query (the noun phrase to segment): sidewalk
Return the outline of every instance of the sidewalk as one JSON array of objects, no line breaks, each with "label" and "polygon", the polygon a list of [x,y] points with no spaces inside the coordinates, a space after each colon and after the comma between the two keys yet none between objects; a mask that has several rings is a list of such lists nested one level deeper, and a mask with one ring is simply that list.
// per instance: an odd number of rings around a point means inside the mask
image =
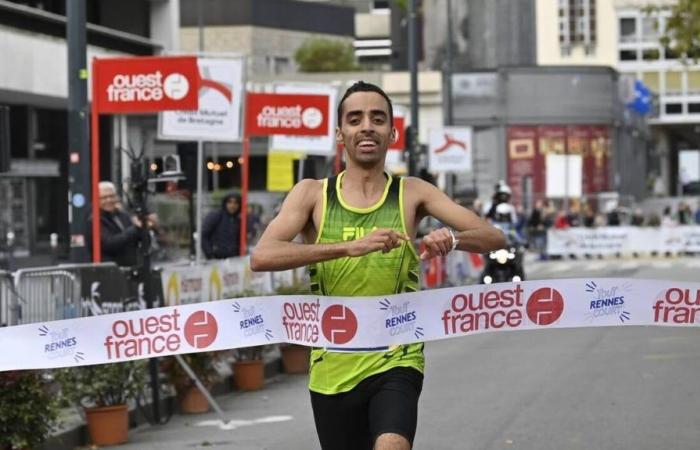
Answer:
[{"label": "sidewalk", "polygon": [[[172,450],[204,448],[222,448],[244,450],[276,449],[281,450],[305,450],[318,448],[316,435],[309,435],[308,430],[313,428],[313,418],[309,402],[306,375],[277,375],[266,380],[266,385],[262,390],[253,392],[237,392],[215,397],[229,422],[223,425],[215,412],[193,415],[175,414],[167,424],[159,426],[141,426],[129,431],[129,443],[109,448],[117,450]],[[266,444],[260,444],[262,438]]]}]

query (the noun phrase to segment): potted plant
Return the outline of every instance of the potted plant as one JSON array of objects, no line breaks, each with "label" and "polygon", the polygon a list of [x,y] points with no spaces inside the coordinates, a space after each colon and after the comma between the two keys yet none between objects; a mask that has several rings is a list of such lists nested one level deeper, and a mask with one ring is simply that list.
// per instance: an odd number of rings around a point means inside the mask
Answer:
[{"label": "potted plant", "polygon": [[233,374],[236,387],[241,390],[246,391],[251,391],[261,389],[264,385],[264,362],[262,356],[264,346],[256,346],[254,347],[246,347],[235,349],[235,359],[233,365]]},{"label": "potted plant", "polygon": [[128,400],[135,397],[145,382],[145,361],[135,361],[129,362],[75,367],[56,371],[56,377],[60,384],[62,397],[74,404],[81,405],[84,409],[89,433],[93,445],[113,445],[126,442],[128,435]]},{"label": "potted plant", "polygon": [[[163,368],[169,383],[175,390],[178,402],[180,412],[191,414],[207,412],[210,406],[206,398],[186,371],[175,357],[171,357],[163,359]],[[216,368],[219,353],[215,352],[202,352],[180,355],[184,361],[194,373],[205,388],[209,390],[219,378],[219,374]]]},{"label": "potted plant", "polygon": [[0,373],[0,450],[12,450],[25,449],[37,447],[43,443],[49,435],[58,413],[57,402],[49,390],[49,384],[41,372],[29,371],[14,371]]}]

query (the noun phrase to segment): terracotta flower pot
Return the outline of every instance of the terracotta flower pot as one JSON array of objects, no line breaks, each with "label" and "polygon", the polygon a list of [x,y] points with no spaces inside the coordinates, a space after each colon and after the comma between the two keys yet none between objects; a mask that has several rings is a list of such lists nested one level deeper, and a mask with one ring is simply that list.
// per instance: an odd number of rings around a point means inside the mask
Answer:
[{"label": "terracotta flower pot", "polygon": [[264,362],[261,360],[250,360],[246,361],[237,361],[233,363],[233,374],[235,383],[239,390],[246,391],[252,391],[260,389],[264,386]]},{"label": "terracotta flower pot", "polygon": [[284,371],[285,373],[292,374],[303,374],[308,373],[309,369],[310,351],[309,347],[292,344],[290,345],[282,346],[280,349]]},{"label": "terracotta flower pot", "polygon": [[178,390],[177,394],[179,405],[179,409],[181,413],[190,414],[195,414],[209,412],[210,406],[205,396],[196,386],[192,385]]},{"label": "terracotta flower pot", "polygon": [[127,442],[128,436],[128,408],[126,404],[113,406],[90,408],[85,408],[87,424],[92,444],[99,446],[114,445]]}]

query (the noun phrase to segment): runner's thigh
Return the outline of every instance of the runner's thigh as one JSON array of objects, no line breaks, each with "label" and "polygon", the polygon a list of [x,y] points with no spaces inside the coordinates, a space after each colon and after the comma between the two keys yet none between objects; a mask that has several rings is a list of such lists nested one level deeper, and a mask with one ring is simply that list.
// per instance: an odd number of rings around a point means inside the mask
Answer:
[{"label": "runner's thigh", "polygon": [[372,437],[372,443],[380,435],[384,433],[395,433],[403,436],[412,444],[416,432],[418,400],[422,389],[423,376],[419,371],[412,368],[397,367],[388,371],[378,379],[373,391],[369,406],[369,426]]},{"label": "runner's thigh", "polygon": [[350,392],[332,395],[327,395],[311,392],[311,401],[317,433],[323,450],[371,450],[373,443],[369,430],[367,413],[368,397],[366,391],[356,388]]}]

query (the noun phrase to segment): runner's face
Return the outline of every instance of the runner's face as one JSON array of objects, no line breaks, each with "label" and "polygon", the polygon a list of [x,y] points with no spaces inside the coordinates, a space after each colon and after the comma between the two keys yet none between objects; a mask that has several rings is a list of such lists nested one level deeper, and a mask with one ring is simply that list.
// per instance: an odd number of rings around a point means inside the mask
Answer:
[{"label": "runner's face", "polygon": [[383,165],[388,146],[395,140],[396,131],[390,120],[387,101],[377,92],[356,92],[347,97],[343,104],[341,126],[336,129],[336,138],[338,142],[344,144],[349,160],[363,166],[373,166],[377,164]]}]

